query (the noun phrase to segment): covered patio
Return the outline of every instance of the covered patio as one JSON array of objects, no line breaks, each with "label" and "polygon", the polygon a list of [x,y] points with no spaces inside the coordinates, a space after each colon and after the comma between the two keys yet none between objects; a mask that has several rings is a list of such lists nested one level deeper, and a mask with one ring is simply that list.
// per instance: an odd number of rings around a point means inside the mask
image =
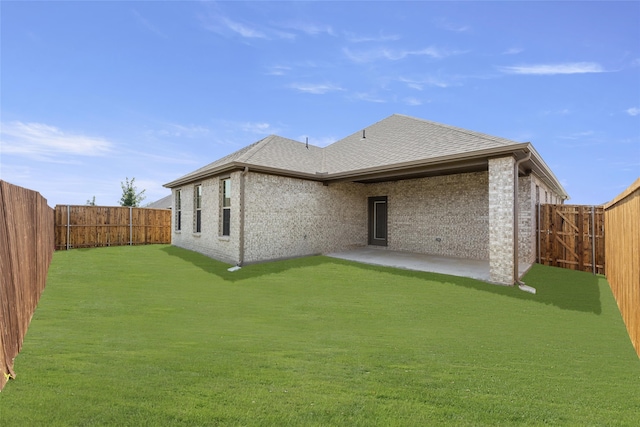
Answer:
[{"label": "covered patio", "polygon": [[[489,260],[477,260],[399,251],[390,250],[383,247],[368,246],[351,250],[325,254],[330,257],[370,264],[419,271],[430,272],[470,278],[491,282]],[[519,274],[520,278],[532,265],[520,262],[519,267]]]}]

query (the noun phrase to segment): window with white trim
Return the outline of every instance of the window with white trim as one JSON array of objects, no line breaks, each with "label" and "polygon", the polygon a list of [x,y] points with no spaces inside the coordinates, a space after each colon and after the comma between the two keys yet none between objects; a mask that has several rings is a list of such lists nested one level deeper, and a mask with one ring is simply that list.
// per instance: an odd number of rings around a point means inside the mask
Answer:
[{"label": "window with white trim", "polygon": [[202,205],[202,185],[196,185],[194,188],[194,233],[201,233]]},{"label": "window with white trim", "polygon": [[220,180],[221,206],[221,236],[230,236],[231,205],[231,182],[230,178]]},{"label": "window with white trim", "polygon": [[181,191],[179,188],[175,193],[174,207],[175,209],[175,230],[180,232],[181,228]]}]

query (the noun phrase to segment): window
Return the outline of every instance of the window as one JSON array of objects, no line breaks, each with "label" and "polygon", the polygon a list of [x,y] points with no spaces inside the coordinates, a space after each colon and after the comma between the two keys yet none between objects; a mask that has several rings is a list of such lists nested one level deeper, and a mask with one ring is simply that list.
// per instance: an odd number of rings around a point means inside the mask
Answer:
[{"label": "window", "polygon": [[222,229],[221,236],[230,236],[230,231],[231,197],[231,182],[229,178],[225,179],[221,180],[221,193],[222,197],[221,210],[221,219]]},{"label": "window", "polygon": [[181,190],[176,190],[175,197],[174,208],[175,206],[175,230],[180,232],[181,228]]},{"label": "window", "polygon": [[201,232],[201,218],[202,196],[202,185],[196,185],[194,189],[194,232],[199,233]]}]

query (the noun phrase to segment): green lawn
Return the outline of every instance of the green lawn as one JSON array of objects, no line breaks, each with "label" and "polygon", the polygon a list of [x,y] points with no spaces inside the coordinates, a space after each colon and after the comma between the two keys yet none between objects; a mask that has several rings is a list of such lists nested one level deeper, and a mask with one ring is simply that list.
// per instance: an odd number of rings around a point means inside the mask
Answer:
[{"label": "green lawn", "polygon": [[8,383],[0,395],[0,423],[4,426],[63,425],[239,425],[279,426],[576,425],[640,425],[640,362],[633,349],[606,280],[601,276],[535,265],[524,280],[539,290],[537,295],[464,278],[370,266],[318,256],[251,266],[229,273],[226,265],[180,248],[158,245],[77,250],[55,253],[44,292],[15,365],[17,379]]}]

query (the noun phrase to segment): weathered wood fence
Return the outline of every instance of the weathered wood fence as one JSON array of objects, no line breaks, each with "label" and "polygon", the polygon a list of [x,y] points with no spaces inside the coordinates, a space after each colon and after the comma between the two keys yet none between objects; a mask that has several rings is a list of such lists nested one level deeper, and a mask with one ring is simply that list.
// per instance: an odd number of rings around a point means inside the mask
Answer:
[{"label": "weathered wood fence", "polygon": [[55,205],[55,246],[57,250],[63,249],[146,244],[165,244],[171,242],[171,211],[166,209],[157,209],[122,207],[111,207],[80,205]]},{"label": "weathered wood fence", "polygon": [[602,206],[564,205],[555,205],[543,204],[538,206],[537,237],[538,263],[546,265],[601,274],[605,274],[605,237],[604,210]]},{"label": "weathered wood fence", "polygon": [[23,340],[41,294],[45,286],[48,269],[51,262],[54,246],[54,222],[53,209],[48,206],[46,200],[37,192],[0,181],[0,366],[0,391],[9,379],[16,377],[13,368],[14,359],[22,348]]},{"label": "weathered wood fence", "polygon": [[624,192],[604,206],[605,225],[607,232],[605,243],[608,260],[606,270],[606,276],[616,300],[623,319],[636,352],[640,358],[640,177]]}]

